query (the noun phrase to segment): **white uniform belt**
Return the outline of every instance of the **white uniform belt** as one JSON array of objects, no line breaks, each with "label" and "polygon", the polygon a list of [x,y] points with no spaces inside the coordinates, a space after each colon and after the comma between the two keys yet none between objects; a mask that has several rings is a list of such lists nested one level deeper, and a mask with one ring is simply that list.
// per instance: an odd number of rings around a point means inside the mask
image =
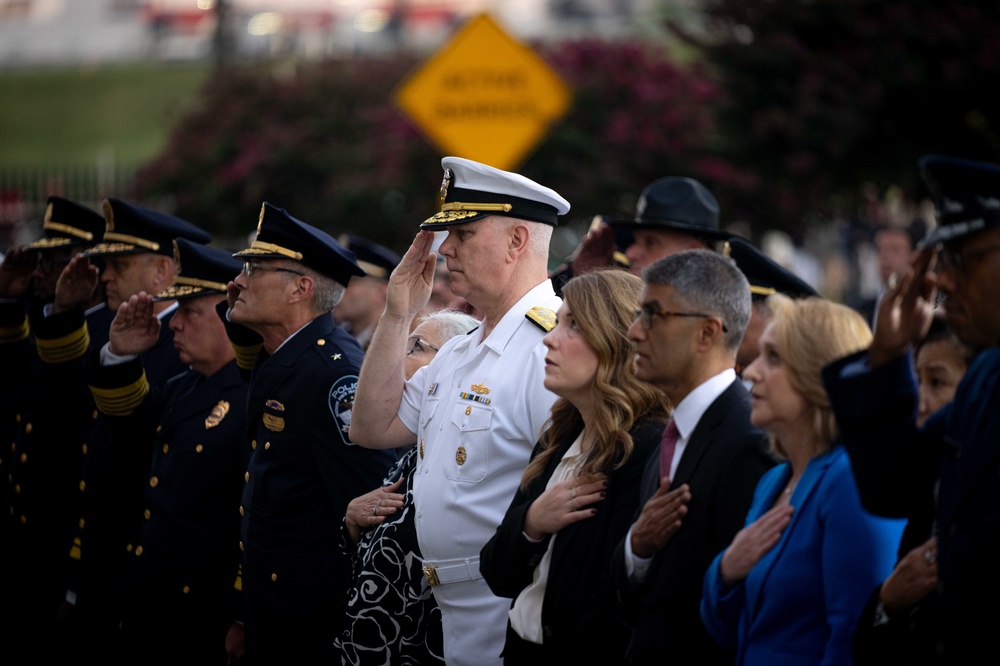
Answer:
[{"label": "white uniform belt", "polygon": [[479,556],[433,561],[423,560],[423,572],[430,587],[452,583],[469,581],[482,578],[479,568]]}]

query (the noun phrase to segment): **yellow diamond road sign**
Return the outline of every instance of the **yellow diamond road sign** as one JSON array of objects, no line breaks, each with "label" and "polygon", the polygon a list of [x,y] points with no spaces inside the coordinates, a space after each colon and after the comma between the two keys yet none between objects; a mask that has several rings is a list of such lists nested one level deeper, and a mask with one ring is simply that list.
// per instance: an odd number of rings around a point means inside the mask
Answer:
[{"label": "yellow diamond road sign", "polygon": [[513,170],[545,135],[551,125],[561,119],[570,104],[571,92],[554,71],[527,47],[510,37],[488,15],[479,15],[467,23],[449,43],[400,86],[395,95],[396,103],[443,154],[469,158],[502,169]]}]

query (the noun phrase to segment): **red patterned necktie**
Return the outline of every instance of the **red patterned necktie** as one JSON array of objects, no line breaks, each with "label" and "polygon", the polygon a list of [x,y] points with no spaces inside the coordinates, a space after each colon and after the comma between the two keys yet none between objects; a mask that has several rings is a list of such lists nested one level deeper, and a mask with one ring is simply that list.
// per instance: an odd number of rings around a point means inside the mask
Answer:
[{"label": "red patterned necktie", "polygon": [[677,442],[680,436],[679,431],[672,417],[662,435],[660,455],[660,478],[669,477],[673,457]]}]

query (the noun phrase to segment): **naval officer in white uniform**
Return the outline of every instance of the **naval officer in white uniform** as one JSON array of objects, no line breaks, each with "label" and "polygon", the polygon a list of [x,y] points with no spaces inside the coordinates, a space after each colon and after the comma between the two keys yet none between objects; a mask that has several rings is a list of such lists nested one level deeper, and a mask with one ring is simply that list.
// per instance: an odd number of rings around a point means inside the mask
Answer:
[{"label": "naval officer in white uniform", "polygon": [[[553,325],[560,302],[547,276],[548,244],[559,215],[568,213],[569,203],[552,190],[519,175],[460,158],[445,157],[439,212],[424,222],[416,238],[390,278],[387,303],[361,369],[350,431],[351,441],[369,448],[390,448],[416,441],[419,456],[414,479],[415,522],[426,577],[442,613],[445,661],[451,666],[501,664],[510,600],[494,596],[479,573],[479,552],[501,522],[556,396],[543,387],[545,348],[539,343]],[[453,292],[484,313],[483,325],[468,335],[452,339],[443,346],[433,361],[405,382],[402,355],[412,318],[427,304],[433,284],[436,257],[431,251],[434,229],[449,231],[438,250],[447,262]]]}]

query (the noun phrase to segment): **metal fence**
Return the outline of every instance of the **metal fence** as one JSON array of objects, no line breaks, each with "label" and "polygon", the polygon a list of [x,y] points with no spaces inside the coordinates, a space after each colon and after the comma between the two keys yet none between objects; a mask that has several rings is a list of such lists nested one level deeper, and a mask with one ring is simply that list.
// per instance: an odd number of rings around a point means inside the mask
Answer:
[{"label": "metal fence", "polygon": [[53,195],[62,196],[100,211],[102,201],[109,196],[127,197],[132,185],[136,170],[134,166],[125,167],[117,164],[105,163],[90,166],[70,165],[57,165],[38,167],[0,167],[0,253],[11,245],[30,241],[38,236],[48,196]]}]

